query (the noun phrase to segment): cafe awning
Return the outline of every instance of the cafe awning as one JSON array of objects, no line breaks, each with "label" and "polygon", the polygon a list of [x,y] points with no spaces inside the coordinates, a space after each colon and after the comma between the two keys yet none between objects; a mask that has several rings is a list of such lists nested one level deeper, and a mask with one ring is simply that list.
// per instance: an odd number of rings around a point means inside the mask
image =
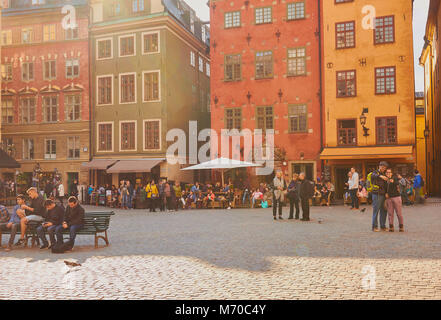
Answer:
[{"label": "cafe awning", "polygon": [[379,146],[371,147],[347,147],[325,148],[320,155],[320,159],[327,160],[352,159],[381,159],[402,158],[410,160],[413,160],[413,146],[409,145],[405,146],[389,146],[377,147]]},{"label": "cafe awning", "polygon": [[116,159],[92,159],[92,161],[85,163],[82,164],[83,167],[90,169],[101,170],[105,170],[110,166],[114,164],[119,161]]},{"label": "cafe awning", "polygon": [[126,173],[147,172],[151,172],[151,169],[157,165],[165,160],[165,158],[155,158],[153,159],[128,159],[120,160],[111,167],[107,169],[107,173]]},{"label": "cafe awning", "polygon": [[20,164],[14,159],[10,156],[2,149],[0,149],[0,168],[20,168]]}]

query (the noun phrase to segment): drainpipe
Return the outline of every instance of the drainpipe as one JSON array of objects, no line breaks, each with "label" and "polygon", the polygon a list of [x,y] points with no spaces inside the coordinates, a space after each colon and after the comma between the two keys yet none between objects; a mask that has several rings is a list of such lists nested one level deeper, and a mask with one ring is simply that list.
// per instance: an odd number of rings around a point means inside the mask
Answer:
[{"label": "drainpipe", "polygon": [[[322,76],[323,78],[322,71],[322,42],[321,44],[322,36],[322,29],[321,22],[322,24],[321,13],[321,0],[318,0],[318,13],[319,47],[319,68],[320,94],[319,98],[320,108],[320,154],[323,150],[323,145],[324,141],[323,136],[323,125],[324,127],[323,120],[323,93]],[[322,171],[324,170],[324,162],[322,159],[321,163]]]},{"label": "drainpipe", "polygon": [[[88,42],[89,46],[88,51],[88,60],[89,66],[88,64],[89,86],[89,149],[88,147],[89,153],[89,163],[92,159],[92,151],[93,141],[92,137],[93,133],[93,125],[92,116],[93,118],[92,106],[94,99],[94,94],[92,89],[92,85],[91,68],[92,64],[91,60],[92,54],[92,49],[93,47],[91,41],[91,32],[90,28],[91,24],[91,13],[93,9],[88,1]],[[92,180],[93,169],[89,169],[89,184]],[[93,182],[96,183],[96,181]]]}]

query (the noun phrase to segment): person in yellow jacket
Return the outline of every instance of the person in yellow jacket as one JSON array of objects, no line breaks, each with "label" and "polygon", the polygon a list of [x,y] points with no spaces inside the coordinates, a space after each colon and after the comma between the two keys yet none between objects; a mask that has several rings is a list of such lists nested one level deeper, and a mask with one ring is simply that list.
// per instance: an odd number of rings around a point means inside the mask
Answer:
[{"label": "person in yellow jacket", "polygon": [[148,184],[147,185],[145,190],[147,195],[147,200],[150,208],[150,212],[155,212],[155,209],[157,204],[157,200],[159,197],[159,192],[154,180],[153,180]]}]

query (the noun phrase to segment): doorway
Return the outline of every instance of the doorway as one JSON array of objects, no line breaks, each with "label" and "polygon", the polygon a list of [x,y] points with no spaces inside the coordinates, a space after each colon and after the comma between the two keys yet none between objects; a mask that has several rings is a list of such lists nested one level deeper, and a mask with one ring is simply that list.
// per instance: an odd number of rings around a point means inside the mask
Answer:
[{"label": "doorway", "polygon": [[304,172],[306,176],[306,179],[311,181],[315,181],[314,176],[314,164],[312,163],[293,163],[292,166],[292,171],[293,175],[295,173],[299,174],[302,172]]},{"label": "doorway", "polygon": [[69,195],[72,194],[72,188],[71,186],[74,181],[77,180],[78,183],[78,176],[79,176],[78,172],[68,172],[67,175],[67,179],[68,193]]},{"label": "doorway", "polygon": [[336,193],[336,199],[343,199],[344,194],[345,192],[346,184],[348,180],[348,172],[352,169],[349,167],[338,167],[340,168],[336,168],[335,177],[335,184],[334,182]]}]

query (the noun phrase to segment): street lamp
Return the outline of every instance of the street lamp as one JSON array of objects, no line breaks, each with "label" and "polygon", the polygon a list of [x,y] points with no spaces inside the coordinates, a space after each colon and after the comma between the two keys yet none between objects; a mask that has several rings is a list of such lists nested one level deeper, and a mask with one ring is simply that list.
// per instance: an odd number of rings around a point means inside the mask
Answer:
[{"label": "street lamp", "polygon": [[424,131],[424,135],[425,139],[429,139],[428,138],[430,134],[430,131],[428,127],[426,126],[425,130]]},{"label": "street lamp", "polygon": [[365,114],[366,112],[367,114],[368,110],[367,108],[364,108],[362,113],[359,118],[361,126],[362,126],[364,133],[363,135],[366,137],[370,136],[369,135],[369,131],[370,129],[366,127],[367,118]]}]

